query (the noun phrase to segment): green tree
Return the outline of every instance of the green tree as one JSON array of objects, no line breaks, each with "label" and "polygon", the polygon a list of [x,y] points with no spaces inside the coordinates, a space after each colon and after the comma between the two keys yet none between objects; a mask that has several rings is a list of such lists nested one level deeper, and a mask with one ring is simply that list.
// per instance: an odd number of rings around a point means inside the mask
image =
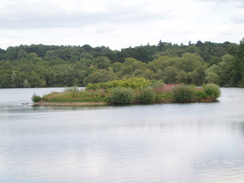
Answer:
[{"label": "green tree", "polygon": [[107,57],[101,56],[95,59],[95,63],[99,69],[108,69],[109,65],[110,67],[111,62]]},{"label": "green tree", "polygon": [[131,74],[137,70],[141,70],[143,71],[147,69],[147,64],[137,60],[133,58],[126,58],[125,62],[123,63],[123,67],[122,71],[123,75],[127,75],[126,74],[130,75]]},{"label": "green tree", "polygon": [[173,58],[171,58],[167,56],[162,56],[158,58],[153,60],[154,61],[149,62],[149,66],[152,71],[156,72],[158,69],[163,70],[168,66],[173,65],[171,64],[170,63],[172,59]]},{"label": "green tree", "polygon": [[240,63],[235,57],[228,54],[227,54],[222,57],[222,61],[218,64],[219,66],[219,74],[221,81],[220,83],[221,85],[236,86],[241,77],[240,74]]},{"label": "green tree", "polygon": [[178,70],[174,67],[172,66],[168,67],[167,67],[164,72],[164,77],[163,79],[165,83],[176,83]]},{"label": "green tree", "polygon": [[195,84],[199,86],[200,86],[204,83],[205,75],[205,71],[206,67],[204,66],[200,66],[196,68],[192,73],[192,80],[193,84]]},{"label": "green tree", "polygon": [[214,65],[211,66],[205,70],[205,80],[207,83],[211,83],[218,84],[219,86],[220,82],[220,77],[218,73],[219,73],[219,68],[220,70],[219,66],[214,64]]},{"label": "green tree", "polygon": [[87,85],[89,83],[93,83],[106,82],[111,80],[116,79],[116,75],[113,73],[104,69],[99,69],[101,70],[98,70],[94,72],[84,79],[84,84]]},{"label": "green tree", "polygon": [[114,72],[122,72],[123,70],[123,64],[119,62],[113,62],[115,63],[111,64],[111,66]]},{"label": "green tree", "polygon": [[186,72],[191,72],[198,67],[202,65],[205,65],[205,63],[204,63],[202,58],[199,56],[194,54],[188,53],[184,53],[180,59],[180,61],[178,63],[177,67],[180,69],[185,71]]},{"label": "green tree", "polygon": [[187,73],[184,71],[182,70],[177,73],[177,78],[176,76],[177,83],[187,83]]},{"label": "green tree", "polygon": [[213,83],[219,85],[220,81],[220,78],[218,74],[213,72],[207,72],[206,74],[206,78],[205,78],[208,84],[209,83]]}]

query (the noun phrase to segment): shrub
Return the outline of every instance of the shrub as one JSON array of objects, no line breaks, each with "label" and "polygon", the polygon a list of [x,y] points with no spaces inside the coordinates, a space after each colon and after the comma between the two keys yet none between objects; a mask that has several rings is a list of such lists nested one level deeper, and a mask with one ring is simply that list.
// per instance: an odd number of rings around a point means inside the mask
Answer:
[{"label": "shrub", "polygon": [[134,96],[133,90],[128,88],[115,88],[111,90],[110,95],[108,98],[108,102],[110,103],[117,104],[129,104],[133,102]]},{"label": "shrub", "polygon": [[141,90],[137,98],[137,99],[139,103],[145,103],[143,104],[153,103],[155,100],[155,95],[156,97],[155,91],[151,88],[145,88]]},{"label": "shrub", "polygon": [[189,102],[193,101],[195,92],[194,88],[191,86],[180,85],[178,86],[177,86],[172,89],[173,99],[174,101],[179,102]]},{"label": "shrub", "polygon": [[195,90],[195,99],[197,100],[201,100],[206,98],[206,94],[202,88],[199,88]]},{"label": "shrub", "polygon": [[157,93],[155,99],[156,102],[158,103],[165,102],[169,102],[173,100],[172,93],[170,92],[160,92],[162,93]]},{"label": "shrub", "polygon": [[32,101],[36,103],[36,102],[40,102],[42,99],[42,97],[35,94],[33,94],[32,99]]},{"label": "shrub", "polygon": [[203,86],[204,91],[206,95],[206,98],[214,99],[218,99],[216,98],[220,97],[221,92],[218,86],[219,85],[213,84],[205,84],[207,85]]},{"label": "shrub", "polygon": [[104,89],[106,90],[116,88],[126,88],[137,89],[141,89],[149,85],[150,83],[150,81],[143,78],[129,78],[127,79],[117,80],[113,80],[108,82],[104,82],[92,84],[87,84],[89,85],[85,88],[88,90],[95,90]]}]

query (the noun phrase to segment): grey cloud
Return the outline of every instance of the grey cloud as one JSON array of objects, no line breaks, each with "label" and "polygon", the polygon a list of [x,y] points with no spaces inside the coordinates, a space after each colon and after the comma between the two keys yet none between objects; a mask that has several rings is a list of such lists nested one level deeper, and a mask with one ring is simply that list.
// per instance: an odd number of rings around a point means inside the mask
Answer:
[{"label": "grey cloud", "polygon": [[105,14],[98,16],[95,14],[88,14],[80,12],[78,13],[67,13],[65,10],[50,4],[45,4],[38,8],[38,3],[36,8],[34,4],[26,5],[21,3],[17,4],[6,3],[4,9],[6,11],[0,14],[0,27],[3,29],[8,29],[39,28],[65,27],[76,26],[81,26],[86,24],[89,22],[98,22],[109,17],[109,15]]},{"label": "grey cloud", "polygon": [[150,12],[143,12],[143,5],[138,5],[138,7],[119,7],[118,5],[112,4],[111,11],[105,12],[94,12],[90,13],[78,11],[73,13],[68,12],[61,8],[51,4],[39,4],[36,5],[32,4],[24,4],[20,3],[18,4],[6,3],[3,11],[0,15],[0,29],[14,29],[37,28],[42,28],[65,27],[80,27],[91,24],[98,23],[136,23],[140,22],[144,23],[148,21],[166,19],[170,18],[170,12],[162,12],[158,13]]},{"label": "grey cloud", "polygon": [[68,27],[83,26],[89,23],[95,23],[100,22],[104,19],[108,19],[110,15],[104,15],[100,16],[83,14],[82,13],[73,15],[55,13],[50,15],[42,14],[19,15],[16,17],[9,17],[8,19],[2,20],[0,22],[0,27],[3,28],[7,29],[11,29],[36,28],[44,28],[63,27]]},{"label": "grey cloud", "polygon": [[41,28],[64,27],[75,27],[84,26],[89,24],[100,23],[134,23],[151,21],[157,19],[164,19],[168,17],[167,15],[163,16],[153,15],[148,14],[126,13],[128,14],[122,13],[118,13],[114,14],[110,13],[96,14],[92,14],[80,13],[72,15],[66,14],[59,14],[54,14],[49,15],[41,14],[19,15],[0,20],[0,27],[5,29],[9,29],[16,28],[14,29],[33,28]]}]

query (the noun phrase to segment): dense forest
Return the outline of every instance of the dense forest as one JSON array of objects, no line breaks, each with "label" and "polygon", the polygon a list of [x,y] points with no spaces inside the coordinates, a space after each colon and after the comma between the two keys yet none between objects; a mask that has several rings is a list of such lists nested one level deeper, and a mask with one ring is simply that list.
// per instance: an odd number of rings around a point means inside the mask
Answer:
[{"label": "dense forest", "polygon": [[190,41],[187,46],[183,44],[179,45],[161,41],[156,45],[147,45],[127,48],[119,50],[112,50],[108,47],[103,46],[99,47],[92,47],[88,45],[78,46],[72,46],[34,45],[22,45],[13,47],[9,47],[5,50],[0,48],[0,88],[35,87],[77,86],[85,86],[89,83],[93,83],[104,82],[112,80],[133,77],[141,77],[151,80],[162,80],[166,83],[180,83],[200,85],[204,83],[214,83],[223,86],[244,86],[244,39],[242,39],[239,44],[227,42],[222,43],[204,42],[199,41],[193,45]]}]

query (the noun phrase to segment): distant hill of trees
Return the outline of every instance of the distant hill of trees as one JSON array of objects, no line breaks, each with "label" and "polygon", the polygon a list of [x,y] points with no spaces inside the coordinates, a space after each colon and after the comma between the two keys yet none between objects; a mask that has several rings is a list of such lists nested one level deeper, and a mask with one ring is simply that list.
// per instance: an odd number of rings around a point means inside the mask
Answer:
[{"label": "distant hill of trees", "polygon": [[193,45],[190,41],[187,45],[180,45],[159,41],[158,45],[148,45],[126,48],[119,50],[112,50],[108,47],[103,46],[94,48],[88,45],[78,46],[53,46],[38,44],[40,45],[22,45],[13,47],[9,47],[5,50],[0,48],[0,88],[35,87],[77,86],[84,86],[90,83],[105,82],[115,79],[119,79],[131,77],[141,77],[152,80],[162,80],[166,83],[181,83],[201,85],[204,83],[214,83],[223,86],[244,86],[244,39],[242,39],[239,44],[227,42],[222,43],[204,42],[199,41]]}]

